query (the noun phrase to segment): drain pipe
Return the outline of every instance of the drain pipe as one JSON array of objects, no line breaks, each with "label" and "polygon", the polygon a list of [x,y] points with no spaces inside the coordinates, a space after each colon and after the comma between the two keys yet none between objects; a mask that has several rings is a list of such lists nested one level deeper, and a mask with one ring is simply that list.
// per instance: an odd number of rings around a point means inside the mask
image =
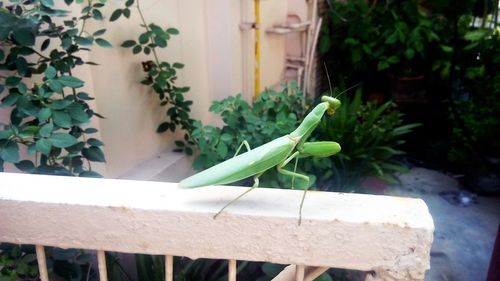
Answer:
[{"label": "drain pipe", "polygon": [[255,61],[254,78],[254,98],[256,99],[258,96],[260,92],[260,25],[261,21],[260,16],[260,0],[254,0],[255,27],[255,53],[254,57]]}]

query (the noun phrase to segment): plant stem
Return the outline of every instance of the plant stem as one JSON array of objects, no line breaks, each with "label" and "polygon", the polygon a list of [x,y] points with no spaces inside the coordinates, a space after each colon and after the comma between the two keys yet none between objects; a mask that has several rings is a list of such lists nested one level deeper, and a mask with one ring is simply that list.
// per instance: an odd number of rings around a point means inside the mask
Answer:
[{"label": "plant stem", "polygon": [[[147,32],[150,32],[149,26],[146,21],[141,9],[140,6],[139,0],[137,0],[136,5],[136,7],[140,16],[142,22]],[[155,59],[156,64],[159,66],[160,62],[155,49],[157,47],[152,47],[151,49]]]}]

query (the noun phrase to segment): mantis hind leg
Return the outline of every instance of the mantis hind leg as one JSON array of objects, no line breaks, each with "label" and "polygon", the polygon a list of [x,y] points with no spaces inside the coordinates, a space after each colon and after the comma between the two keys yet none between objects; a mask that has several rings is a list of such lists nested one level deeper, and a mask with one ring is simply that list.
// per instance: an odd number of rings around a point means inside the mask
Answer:
[{"label": "mantis hind leg", "polygon": [[[281,173],[285,175],[292,176],[292,188],[295,178],[296,177],[300,178],[306,181],[307,184],[302,197],[299,210],[299,225],[301,224],[302,212],[303,205],[308,188],[309,182],[310,180],[308,176],[301,174],[296,172],[297,160],[300,155],[300,151],[299,153],[298,151],[294,153],[277,167],[279,173]],[[284,168],[290,161],[294,159],[295,158],[296,159],[294,171],[293,172],[285,169]]]},{"label": "mantis hind leg", "polygon": [[238,200],[245,195],[259,186],[259,178],[262,174],[262,173],[254,176],[254,182],[253,186],[241,194],[239,195],[228,203],[215,214],[213,218],[216,219],[216,217],[220,215],[226,208]]}]

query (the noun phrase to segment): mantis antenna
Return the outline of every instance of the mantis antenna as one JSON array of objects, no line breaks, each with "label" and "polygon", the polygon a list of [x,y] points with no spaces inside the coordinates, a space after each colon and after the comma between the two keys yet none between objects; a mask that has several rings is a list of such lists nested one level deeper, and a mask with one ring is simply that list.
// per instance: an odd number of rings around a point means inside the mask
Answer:
[{"label": "mantis antenna", "polygon": [[[333,90],[330,78],[328,69],[325,62],[324,61],[324,65],[326,73],[329,86],[330,90],[330,96],[333,96]],[[354,85],[343,91],[336,96],[334,97],[337,98],[343,94],[356,87],[360,85],[362,83],[358,83]]]}]

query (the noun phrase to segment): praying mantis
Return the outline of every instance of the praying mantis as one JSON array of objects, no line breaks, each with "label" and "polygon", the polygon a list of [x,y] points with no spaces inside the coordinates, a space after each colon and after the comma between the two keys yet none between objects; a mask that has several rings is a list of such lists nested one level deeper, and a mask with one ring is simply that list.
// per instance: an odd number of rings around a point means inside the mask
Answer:
[{"label": "praying mantis", "polygon": [[[295,171],[286,170],[285,167],[289,162],[295,159],[295,169],[297,165],[298,158],[311,157],[329,157],[340,152],[341,148],[337,142],[330,141],[310,142],[305,142],[318,125],[325,114],[332,116],[341,105],[341,101],[336,98],[328,96],[322,96],[321,101],[311,112],[307,114],[299,126],[292,132],[253,149],[251,149],[247,141],[243,141],[238,148],[233,158],[227,160],[181,181],[178,185],[182,188],[195,188],[209,185],[228,184],[253,176],[254,182],[253,186],[225,205],[214,217],[215,218],[220,214],[229,206],[248,193],[259,186],[259,177],[266,171],[274,167],[277,167],[278,172],[292,177],[292,189],[295,177],[305,180],[309,184],[309,177]],[[302,209],[307,189],[305,188],[301,201],[299,211],[299,226],[302,218]],[[244,145],[248,152],[238,154]]]}]

